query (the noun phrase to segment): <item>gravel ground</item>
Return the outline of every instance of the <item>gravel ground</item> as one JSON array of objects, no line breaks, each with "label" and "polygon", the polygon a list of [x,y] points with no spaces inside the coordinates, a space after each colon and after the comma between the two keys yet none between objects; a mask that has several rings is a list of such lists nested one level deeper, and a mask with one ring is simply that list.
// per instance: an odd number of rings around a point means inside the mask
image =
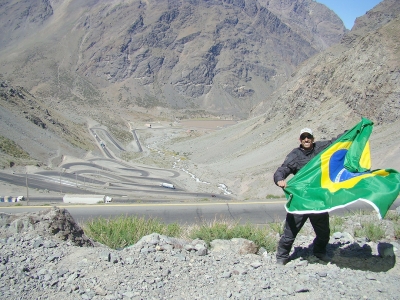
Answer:
[{"label": "gravel ground", "polygon": [[[307,223],[305,232],[296,239],[291,261],[285,266],[275,265],[274,255],[256,247],[252,242],[242,239],[214,240],[209,247],[201,240],[188,241],[164,236],[155,233],[144,237],[137,243],[121,250],[114,250],[89,240],[66,210],[54,208],[42,212],[15,215],[1,214],[0,247],[0,298],[5,299],[189,299],[394,299],[399,299],[399,287],[400,271],[398,261],[400,245],[390,236],[378,243],[369,242],[366,238],[354,239],[348,232],[338,232],[332,235],[327,253],[333,258],[330,263],[322,262],[312,255],[311,243],[314,238]],[[349,218],[346,222],[350,226],[357,226],[359,220]],[[390,228],[390,222],[386,221],[386,228]]]}]

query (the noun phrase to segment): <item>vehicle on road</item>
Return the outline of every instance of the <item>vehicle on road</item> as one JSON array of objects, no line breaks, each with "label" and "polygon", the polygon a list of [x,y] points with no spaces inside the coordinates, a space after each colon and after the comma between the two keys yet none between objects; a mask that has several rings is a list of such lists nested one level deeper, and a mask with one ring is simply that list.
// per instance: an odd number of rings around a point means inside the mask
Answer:
[{"label": "vehicle on road", "polygon": [[173,184],[167,183],[161,183],[161,186],[164,187],[172,189],[175,189],[175,186]]}]

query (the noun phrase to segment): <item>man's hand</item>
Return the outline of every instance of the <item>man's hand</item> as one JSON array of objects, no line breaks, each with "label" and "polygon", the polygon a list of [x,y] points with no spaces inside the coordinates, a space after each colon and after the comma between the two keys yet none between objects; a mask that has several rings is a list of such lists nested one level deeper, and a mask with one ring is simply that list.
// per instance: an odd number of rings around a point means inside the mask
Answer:
[{"label": "man's hand", "polygon": [[281,180],[277,182],[277,185],[282,188],[286,188],[286,181],[285,180]]}]

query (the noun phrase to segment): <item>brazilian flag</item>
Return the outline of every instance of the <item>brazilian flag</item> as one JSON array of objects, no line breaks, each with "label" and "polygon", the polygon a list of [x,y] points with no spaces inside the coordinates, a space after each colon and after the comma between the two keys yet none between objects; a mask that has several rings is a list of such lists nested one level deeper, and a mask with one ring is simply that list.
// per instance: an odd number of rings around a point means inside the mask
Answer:
[{"label": "brazilian flag", "polygon": [[288,201],[285,206],[287,212],[300,214],[328,212],[348,205],[358,201],[364,201],[372,205],[378,213],[380,218],[384,218],[389,208],[399,195],[400,189],[400,173],[392,169],[383,169],[371,170],[371,164],[369,140],[373,127],[373,122],[363,117],[361,122],[338,138],[335,142],[308,162],[297,174],[289,180],[284,191]]}]

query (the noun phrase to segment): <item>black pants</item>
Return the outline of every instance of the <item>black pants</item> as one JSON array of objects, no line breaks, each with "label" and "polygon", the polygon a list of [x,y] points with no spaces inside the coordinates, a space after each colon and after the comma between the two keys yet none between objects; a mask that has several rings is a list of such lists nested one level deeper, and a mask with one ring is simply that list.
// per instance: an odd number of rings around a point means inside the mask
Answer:
[{"label": "black pants", "polygon": [[288,213],[286,217],[284,232],[279,242],[276,256],[278,259],[283,258],[288,258],[293,244],[296,237],[298,233],[301,229],[305,222],[309,219],[312,225],[316,235],[316,237],[313,242],[313,250],[314,254],[326,254],[326,247],[329,241],[330,236],[329,219],[329,213],[313,214],[294,214]]}]

